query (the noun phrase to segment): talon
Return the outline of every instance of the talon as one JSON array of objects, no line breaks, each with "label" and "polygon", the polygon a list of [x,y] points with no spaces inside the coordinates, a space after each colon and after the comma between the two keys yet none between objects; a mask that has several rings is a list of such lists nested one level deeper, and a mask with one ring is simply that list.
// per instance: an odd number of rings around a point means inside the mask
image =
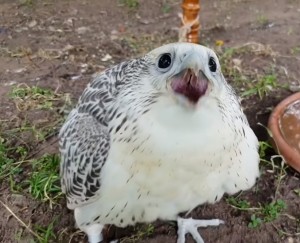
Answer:
[{"label": "talon", "polygon": [[185,219],[183,218],[178,217],[177,221],[178,225],[178,238],[177,243],[184,243],[185,241],[185,236],[188,232],[189,233],[191,234],[196,243],[204,243],[203,239],[198,231],[198,227],[217,226],[225,223],[224,221],[219,219],[203,220],[196,220],[192,218]]}]

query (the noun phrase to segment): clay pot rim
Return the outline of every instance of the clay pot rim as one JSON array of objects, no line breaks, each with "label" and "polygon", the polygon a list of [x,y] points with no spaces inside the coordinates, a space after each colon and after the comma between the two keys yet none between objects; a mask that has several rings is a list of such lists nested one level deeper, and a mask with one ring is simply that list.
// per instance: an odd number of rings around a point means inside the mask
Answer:
[{"label": "clay pot rim", "polygon": [[272,138],[276,146],[278,146],[274,148],[284,157],[285,161],[297,171],[300,173],[300,153],[289,145],[284,139],[282,136],[279,126],[279,122],[278,121],[288,105],[298,100],[300,100],[300,92],[298,92],[294,94],[289,96],[282,101],[276,106],[271,115],[269,119],[268,126],[271,131],[272,135]]}]

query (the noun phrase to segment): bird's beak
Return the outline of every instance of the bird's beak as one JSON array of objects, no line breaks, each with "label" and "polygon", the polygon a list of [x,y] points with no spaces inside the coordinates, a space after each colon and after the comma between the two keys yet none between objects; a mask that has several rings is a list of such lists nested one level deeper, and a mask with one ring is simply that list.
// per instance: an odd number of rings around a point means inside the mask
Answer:
[{"label": "bird's beak", "polygon": [[205,94],[208,88],[208,83],[209,83],[208,79],[201,69],[201,63],[198,56],[195,56],[195,54],[190,54],[192,55],[187,56],[183,62],[182,67],[182,71],[177,74],[171,78],[171,87],[175,94],[179,94],[185,96],[189,101],[193,103],[197,103],[200,98]]}]

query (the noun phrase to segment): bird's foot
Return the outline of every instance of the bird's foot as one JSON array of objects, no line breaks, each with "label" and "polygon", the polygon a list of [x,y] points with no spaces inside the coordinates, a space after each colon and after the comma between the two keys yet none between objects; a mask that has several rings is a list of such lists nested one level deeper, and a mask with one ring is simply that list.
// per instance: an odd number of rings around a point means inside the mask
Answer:
[{"label": "bird's foot", "polygon": [[191,234],[196,243],[204,243],[204,241],[201,236],[197,229],[199,228],[197,227],[217,226],[221,224],[224,224],[224,221],[218,219],[204,220],[197,220],[190,218],[186,219],[178,217],[177,222],[178,228],[177,235],[178,233],[178,238],[177,243],[184,243],[185,241],[185,236],[188,232],[189,233]]},{"label": "bird's foot", "polygon": [[[99,224],[95,224],[93,225],[87,226],[83,228],[83,231],[87,234],[88,238],[88,242],[91,243],[101,243],[103,241],[102,230],[103,229],[103,225]],[[114,241],[110,241],[109,243],[118,243],[118,240],[112,240]]]},{"label": "bird's foot", "polygon": [[85,228],[80,228],[87,234],[88,238],[88,242],[91,243],[99,243],[103,241],[102,231],[103,227],[103,225],[99,224],[93,224],[91,225],[83,227]]}]

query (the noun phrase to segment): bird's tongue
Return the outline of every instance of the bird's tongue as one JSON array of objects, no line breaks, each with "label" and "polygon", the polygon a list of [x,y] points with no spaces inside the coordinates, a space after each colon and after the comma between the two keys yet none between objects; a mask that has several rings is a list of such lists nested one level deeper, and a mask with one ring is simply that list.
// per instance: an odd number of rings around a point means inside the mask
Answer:
[{"label": "bird's tongue", "polygon": [[177,75],[173,78],[171,82],[171,86],[174,92],[182,95],[186,97],[189,101],[193,103],[197,103],[200,97],[204,95],[208,87],[208,80],[201,70],[197,76],[196,76],[192,70],[188,69],[187,69]]}]

